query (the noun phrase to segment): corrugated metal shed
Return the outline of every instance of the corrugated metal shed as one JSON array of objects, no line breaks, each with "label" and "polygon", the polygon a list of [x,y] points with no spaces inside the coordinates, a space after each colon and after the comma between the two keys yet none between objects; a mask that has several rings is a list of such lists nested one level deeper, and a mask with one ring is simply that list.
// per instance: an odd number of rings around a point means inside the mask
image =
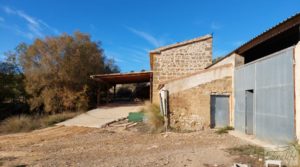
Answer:
[{"label": "corrugated metal shed", "polygon": [[261,139],[277,143],[286,143],[294,141],[296,138],[295,134],[294,111],[294,91],[293,68],[293,52],[294,46],[286,49],[250,63],[240,67],[236,68],[234,81],[235,87],[234,94],[235,92],[235,129],[244,133],[247,129],[246,124],[247,113],[246,98],[246,92],[250,90],[254,92],[253,114],[254,118],[253,126],[254,130],[254,135]]}]

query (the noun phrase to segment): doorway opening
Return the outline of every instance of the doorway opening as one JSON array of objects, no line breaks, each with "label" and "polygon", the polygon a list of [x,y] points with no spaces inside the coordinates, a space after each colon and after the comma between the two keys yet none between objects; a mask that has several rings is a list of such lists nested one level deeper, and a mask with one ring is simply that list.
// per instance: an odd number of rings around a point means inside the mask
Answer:
[{"label": "doorway opening", "polygon": [[211,95],[211,128],[220,127],[224,127],[229,126],[229,96],[225,95]]},{"label": "doorway opening", "polygon": [[246,107],[245,112],[246,112],[245,115],[246,119],[245,117],[245,133],[249,135],[253,135],[254,123],[254,92],[253,90],[246,90],[245,95],[245,109]]}]

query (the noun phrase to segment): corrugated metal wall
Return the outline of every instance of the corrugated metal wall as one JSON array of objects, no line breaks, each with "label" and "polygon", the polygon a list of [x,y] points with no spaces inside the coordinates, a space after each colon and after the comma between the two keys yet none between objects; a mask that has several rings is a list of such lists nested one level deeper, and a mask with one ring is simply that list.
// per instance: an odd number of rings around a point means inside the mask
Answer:
[{"label": "corrugated metal wall", "polygon": [[277,143],[289,142],[295,140],[294,117],[294,92],[293,69],[293,52],[294,46],[286,49],[266,57],[266,58],[254,62],[235,69],[235,91],[234,89],[235,97],[235,129],[242,132],[245,132],[245,99],[246,90],[254,90],[254,95],[253,109],[254,115],[254,133],[258,138]]}]

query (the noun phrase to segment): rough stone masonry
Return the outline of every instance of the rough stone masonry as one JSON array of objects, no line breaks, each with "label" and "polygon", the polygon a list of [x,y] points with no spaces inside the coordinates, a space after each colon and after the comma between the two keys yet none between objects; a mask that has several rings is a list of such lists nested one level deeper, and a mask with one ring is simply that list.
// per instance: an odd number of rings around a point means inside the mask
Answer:
[{"label": "rough stone masonry", "polygon": [[232,95],[232,77],[226,77],[221,79],[215,80],[211,82],[199,85],[196,87],[175,93],[170,95],[169,101],[170,117],[170,126],[175,129],[180,130],[202,130],[206,128],[210,127],[210,123],[211,115],[210,115],[211,93],[216,94],[221,95],[219,94]]},{"label": "rough stone masonry", "polygon": [[152,102],[158,104],[159,104],[159,93],[158,86],[162,83],[174,79],[178,78],[201,71],[206,67],[212,63],[212,35],[206,35],[201,37],[186,41],[153,50],[150,53],[150,59],[151,69],[153,73],[152,88]]}]

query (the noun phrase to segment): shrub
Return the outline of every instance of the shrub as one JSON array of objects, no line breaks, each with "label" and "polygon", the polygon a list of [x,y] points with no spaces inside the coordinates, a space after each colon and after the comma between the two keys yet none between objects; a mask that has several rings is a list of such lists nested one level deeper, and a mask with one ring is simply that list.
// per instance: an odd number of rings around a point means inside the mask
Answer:
[{"label": "shrub", "polygon": [[89,75],[101,73],[100,74],[119,72],[114,60],[106,58],[99,42],[92,41],[90,35],[79,32],[75,32],[73,35],[63,34],[59,36],[55,36],[47,37],[42,39],[38,38],[28,45],[23,43],[19,45],[17,50],[13,52],[19,59],[22,71],[26,79],[24,81],[26,91],[30,96],[28,102],[32,111],[42,111],[48,113],[59,113],[63,111],[75,111],[87,109],[88,104],[93,104],[89,101],[96,101],[92,94],[97,91],[103,91],[105,84],[92,82]]},{"label": "shrub", "polygon": [[9,133],[24,132],[28,132],[37,129],[39,129],[51,126],[55,124],[66,120],[72,118],[77,115],[81,113],[79,112],[67,112],[65,113],[61,113],[52,115],[38,116],[29,116],[25,115],[17,116],[10,117],[1,122],[0,127],[0,133]]},{"label": "shrub", "polygon": [[39,119],[34,119],[28,116],[22,115],[20,116],[15,116],[8,118],[7,119],[3,121],[0,128],[2,133],[8,133],[23,132],[27,132],[32,130],[37,129],[41,127]]},{"label": "shrub", "polygon": [[78,112],[65,112],[67,113],[62,113],[58,114],[50,115],[42,118],[42,121],[44,125],[44,126],[48,127],[46,126],[51,126],[56,124],[60,122],[62,122],[68,119],[72,118],[77,115],[78,115]]},{"label": "shrub", "polygon": [[159,106],[154,104],[148,103],[146,103],[146,104],[142,111],[143,112],[145,113],[146,121],[145,119],[146,124],[150,127],[151,132],[162,132],[163,130],[164,122],[164,118],[160,111],[160,110]]}]

